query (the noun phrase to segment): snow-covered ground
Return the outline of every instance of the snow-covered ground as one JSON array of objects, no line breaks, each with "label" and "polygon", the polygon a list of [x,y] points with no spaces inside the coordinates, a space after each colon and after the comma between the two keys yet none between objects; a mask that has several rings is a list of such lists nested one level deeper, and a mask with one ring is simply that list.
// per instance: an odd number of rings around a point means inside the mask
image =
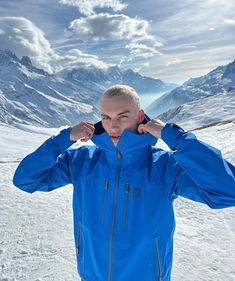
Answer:
[{"label": "snow-covered ground", "polygon": [[[76,267],[72,224],[72,186],[69,185],[49,193],[42,193],[26,194],[12,185],[12,177],[19,160],[37,147],[52,134],[59,131],[55,129],[40,129],[32,127],[27,127],[27,132],[20,129],[0,125],[0,281],[71,281],[80,280],[76,272]],[[235,281],[235,207],[221,210],[212,210],[202,204],[183,199],[176,199],[175,204],[175,209],[177,225],[175,239],[174,264],[173,268],[172,281]],[[195,131],[198,137],[222,150],[223,156],[235,165],[235,123],[231,122]],[[165,146],[162,142],[158,146]]]}]

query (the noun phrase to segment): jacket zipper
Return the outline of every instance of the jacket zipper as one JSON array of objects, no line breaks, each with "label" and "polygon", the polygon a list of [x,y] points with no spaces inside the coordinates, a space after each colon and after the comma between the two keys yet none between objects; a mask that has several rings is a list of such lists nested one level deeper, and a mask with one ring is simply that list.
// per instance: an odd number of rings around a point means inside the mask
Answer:
[{"label": "jacket zipper", "polygon": [[128,183],[126,183],[125,186],[125,191],[124,206],[123,220],[122,223],[122,230],[125,231],[126,229],[126,221],[127,217],[128,203],[129,192],[130,188],[129,189],[130,184]]},{"label": "jacket zipper", "polygon": [[78,239],[77,242],[78,240],[77,244],[76,251],[77,257],[80,253],[80,249],[81,239],[81,227],[79,223],[78,230]]},{"label": "jacket zipper", "polygon": [[101,218],[100,222],[102,226],[104,223],[106,211],[107,199],[108,190],[109,186],[109,182],[107,179],[105,182],[103,194],[102,205],[102,209]]},{"label": "jacket zipper", "polygon": [[120,176],[121,164],[122,156],[119,150],[116,148],[117,155],[118,161],[116,170],[115,185],[114,193],[113,206],[112,219],[110,228],[109,247],[109,254],[108,277],[108,281],[111,281],[112,279],[112,256],[113,248],[112,250],[114,232],[116,219],[117,203],[119,186]]},{"label": "jacket zipper", "polygon": [[157,261],[156,259],[157,264],[158,276],[158,281],[162,281],[162,276],[161,269],[160,258],[159,251],[158,242],[158,238],[156,238],[155,240],[156,246],[155,244],[156,253],[156,257]]}]

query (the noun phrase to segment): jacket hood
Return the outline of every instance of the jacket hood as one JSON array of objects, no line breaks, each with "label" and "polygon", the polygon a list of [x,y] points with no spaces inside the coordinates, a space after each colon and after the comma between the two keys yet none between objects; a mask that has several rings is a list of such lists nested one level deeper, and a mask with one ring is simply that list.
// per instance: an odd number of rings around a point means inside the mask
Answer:
[{"label": "jacket hood", "polygon": [[[110,152],[115,152],[116,154],[117,148],[121,153],[121,154],[129,152],[135,150],[139,149],[148,148],[148,146],[155,145],[158,139],[154,136],[149,133],[143,134],[138,133],[140,132],[133,132],[127,129],[125,129],[122,133],[120,138],[117,144],[117,146],[114,145],[111,139],[103,127],[101,121],[100,121],[95,124],[94,123],[95,129],[95,131],[91,139],[94,144],[100,148]],[[151,119],[145,114],[142,124],[146,124]]]}]

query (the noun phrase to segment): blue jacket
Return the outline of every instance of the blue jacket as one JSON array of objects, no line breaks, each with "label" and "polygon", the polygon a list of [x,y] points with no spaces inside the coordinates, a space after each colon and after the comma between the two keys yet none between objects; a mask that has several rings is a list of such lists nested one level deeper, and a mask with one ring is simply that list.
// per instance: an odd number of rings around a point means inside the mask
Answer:
[{"label": "blue jacket", "polygon": [[74,233],[78,272],[84,281],[170,281],[172,268],[173,238],[175,223],[173,204],[174,199],[178,196],[182,196],[198,202],[204,203],[213,208],[223,208],[235,205],[235,169],[232,165],[222,158],[220,151],[196,139],[194,134],[186,132],[175,124],[166,124],[162,131],[162,138],[172,150],[167,152],[153,146],[158,140],[150,134],[140,134],[124,130],[116,149],[99,121],[95,126],[95,133],[92,138],[95,145],[91,146],[86,145],[75,149],[67,149],[74,143],[69,140],[70,128],[63,130],[57,136],[53,136],[46,141],[35,151],[22,160],[17,169],[14,176],[14,184],[23,191],[32,193],[36,191],[50,191],[70,183],[74,184],[73,197]]}]

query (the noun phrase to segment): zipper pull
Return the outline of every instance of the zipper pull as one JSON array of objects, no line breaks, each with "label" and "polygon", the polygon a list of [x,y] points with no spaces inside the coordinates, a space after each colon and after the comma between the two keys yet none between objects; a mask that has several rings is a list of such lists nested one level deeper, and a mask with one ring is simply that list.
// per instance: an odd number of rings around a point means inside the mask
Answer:
[{"label": "zipper pull", "polygon": [[107,205],[107,198],[109,185],[109,181],[107,180],[105,180],[104,187],[103,195],[102,204],[101,216],[100,221],[101,225],[105,224],[104,223],[106,211]]},{"label": "zipper pull", "polygon": [[106,179],[104,187],[106,191],[108,190],[109,186],[109,181],[107,180]]},{"label": "zipper pull", "polygon": [[129,185],[131,184],[127,183],[125,185],[125,193],[129,193],[130,187],[129,189]]},{"label": "zipper pull", "polygon": [[125,194],[124,199],[124,207],[123,216],[122,227],[122,231],[125,231],[126,227],[127,216],[128,208],[128,197],[130,196],[128,196],[130,189],[130,185],[131,184],[127,183],[126,182],[124,190]]},{"label": "zipper pull", "polygon": [[120,152],[119,149],[116,148],[117,157],[119,160],[123,157],[122,156]]}]

